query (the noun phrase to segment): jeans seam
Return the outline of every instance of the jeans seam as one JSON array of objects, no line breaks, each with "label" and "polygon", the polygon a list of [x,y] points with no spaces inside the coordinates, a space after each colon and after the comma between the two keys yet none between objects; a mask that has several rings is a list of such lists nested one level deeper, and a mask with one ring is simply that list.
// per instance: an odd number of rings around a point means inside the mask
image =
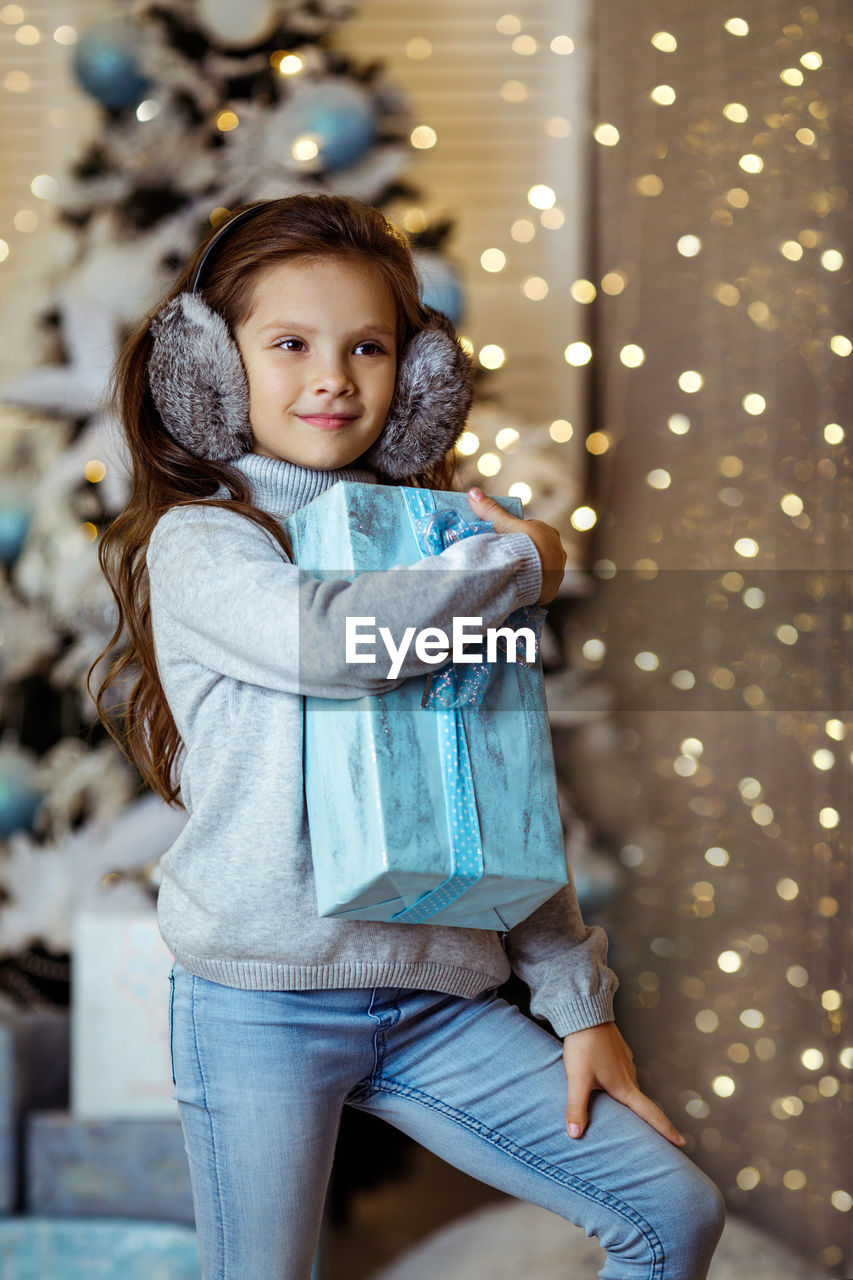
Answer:
[{"label": "jeans seam", "polygon": [[173,969],[169,974],[168,978],[170,985],[169,1010],[169,1046],[170,1068],[173,1087],[176,1087],[176,1082],[174,1068],[174,1050],[173,1046],[174,1036],[173,1025],[174,1027],[174,986],[175,982]]},{"label": "jeans seam", "polygon": [[374,1035],[374,1066],[367,1084],[365,1097],[369,1097],[375,1089],[375,1082],[380,1076],[387,1052],[386,1030],[394,1026],[400,1020],[401,1012],[397,1003],[399,995],[399,989],[395,992],[393,1013],[389,1021],[385,1022],[376,1014],[371,1011],[377,988],[373,988],[368,1016],[375,1020],[377,1024]]},{"label": "jeans seam", "polygon": [[195,998],[196,976],[192,975],[192,991],[191,1006],[194,1044],[202,1086],[202,1102],[204,1110],[208,1117],[211,1145],[213,1175],[216,1185],[218,1204],[218,1221],[220,1232],[220,1256],[222,1260],[222,1269],[218,1280],[226,1280],[225,1271],[225,1233],[222,1188],[219,1171],[218,1153],[212,1116],[207,1101],[207,1089],[199,1046],[195,1013]]},{"label": "jeans seam", "polygon": [[605,1204],[639,1228],[653,1255],[648,1280],[663,1280],[663,1246],[654,1228],[632,1207],[618,1198],[528,1152],[503,1134],[479,1122],[475,1118],[424,1092],[387,1077],[372,1080],[374,1091],[402,1095],[444,1114],[460,1123],[480,1137],[554,1181],[569,1186],[580,1194]]}]

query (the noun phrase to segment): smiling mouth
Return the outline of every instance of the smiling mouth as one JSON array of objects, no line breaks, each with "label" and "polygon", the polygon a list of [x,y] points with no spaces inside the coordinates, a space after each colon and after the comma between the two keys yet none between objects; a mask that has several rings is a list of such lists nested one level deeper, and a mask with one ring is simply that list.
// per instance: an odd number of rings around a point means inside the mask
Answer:
[{"label": "smiling mouth", "polygon": [[323,430],[337,430],[345,427],[351,422],[356,420],[357,415],[340,415],[318,414],[316,415],[295,415],[302,420],[309,423]]}]

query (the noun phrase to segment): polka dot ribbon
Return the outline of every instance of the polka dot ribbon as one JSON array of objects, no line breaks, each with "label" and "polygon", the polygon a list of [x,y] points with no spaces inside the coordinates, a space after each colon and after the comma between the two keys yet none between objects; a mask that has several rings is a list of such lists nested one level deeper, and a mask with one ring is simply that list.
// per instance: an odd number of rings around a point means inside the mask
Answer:
[{"label": "polka dot ribbon", "polygon": [[[449,707],[431,707],[435,715],[445,803],[445,812],[451,857],[451,870],[447,878],[433,889],[425,891],[411,906],[401,909],[389,918],[394,922],[419,923],[429,919],[457,900],[484,876],[484,859],[469,754],[461,710],[458,705]],[[438,554],[451,542],[474,533],[493,531],[493,524],[484,521],[463,522],[458,512],[450,510],[436,511],[433,491],[399,486],[404,499],[421,556]]]}]

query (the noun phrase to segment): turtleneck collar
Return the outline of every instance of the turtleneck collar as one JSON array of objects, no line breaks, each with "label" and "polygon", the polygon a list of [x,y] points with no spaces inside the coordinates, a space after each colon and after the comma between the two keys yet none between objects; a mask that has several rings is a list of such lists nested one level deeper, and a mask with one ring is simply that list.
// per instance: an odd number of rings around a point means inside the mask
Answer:
[{"label": "turtleneck collar", "polygon": [[255,504],[272,514],[285,516],[306,505],[321,493],[339,481],[350,481],[374,484],[379,482],[372,471],[352,466],[335,469],[315,469],[301,466],[282,459],[248,452],[229,462],[250,478]]}]

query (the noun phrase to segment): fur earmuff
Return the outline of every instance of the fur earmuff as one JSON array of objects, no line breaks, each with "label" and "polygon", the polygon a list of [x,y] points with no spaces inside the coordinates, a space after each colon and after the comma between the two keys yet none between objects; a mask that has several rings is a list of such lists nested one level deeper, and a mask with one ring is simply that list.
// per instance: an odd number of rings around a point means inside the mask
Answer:
[{"label": "fur earmuff", "polygon": [[239,349],[222,317],[208,306],[200,295],[184,291],[163,307],[150,327],[154,340],[148,368],[149,383],[156,408],[167,430],[187,451],[198,457],[215,461],[228,461],[252,449],[253,437],[249,420],[249,396],[247,379]]},{"label": "fur earmuff", "polygon": [[[225,462],[253,449],[254,439],[249,419],[249,388],[240,351],[223,317],[209,307],[199,294],[183,292],[165,304],[151,324],[153,347],[147,370],[153,401],[168,433],[195,457]],[[426,306],[430,325],[412,336],[400,354],[394,395],[382,433],[358,461],[391,480],[403,479],[439,461],[457,440],[464,427],[473,397],[473,364],[446,316]]]},{"label": "fur earmuff", "polygon": [[430,314],[430,325],[410,338],[400,355],[395,391],[383,431],[361,460],[367,465],[391,479],[401,479],[439,461],[454,444],[463,430],[473,398],[472,359],[462,346],[449,319],[432,308],[425,308]]}]

